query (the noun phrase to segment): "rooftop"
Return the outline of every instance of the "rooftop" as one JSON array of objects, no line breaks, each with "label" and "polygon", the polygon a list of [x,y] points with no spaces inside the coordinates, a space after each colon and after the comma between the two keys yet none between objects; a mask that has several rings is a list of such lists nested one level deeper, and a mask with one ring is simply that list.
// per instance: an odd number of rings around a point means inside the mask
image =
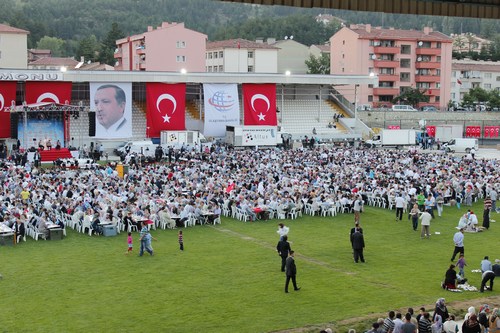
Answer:
[{"label": "rooftop", "polygon": [[0,33],[5,33],[24,34],[29,34],[29,31],[13,27],[4,24],[0,24]]},{"label": "rooftop", "polygon": [[356,33],[363,39],[378,39],[385,40],[389,39],[396,40],[418,40],[433,41],[452,42],[452,38],[440,32],[435,32],[432,28],[426,27],[421,31],[417,30],[406,30],[390,28],[372,27],[368,24],[364,25],[360,24],[361,25],[352,25],[348,28]]},{"label": "rooftop", "polygon": [[275,47],[263,42],[255,42],[244,39],[239,38],[237,39],[233,39],[220,41],[208,42],[206,46],[207,51],[209,50],[229,48],[257,49],[269,49],[273,50],[274,49],[278,50],[279,48]]}]

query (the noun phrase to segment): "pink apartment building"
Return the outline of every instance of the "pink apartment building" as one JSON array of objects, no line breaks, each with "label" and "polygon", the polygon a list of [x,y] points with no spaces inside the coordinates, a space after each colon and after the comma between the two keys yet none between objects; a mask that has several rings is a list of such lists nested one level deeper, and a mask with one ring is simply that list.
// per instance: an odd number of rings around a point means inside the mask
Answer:
[{"label": "pink apartment building", "polygon": [[[373,73],[379,77],[379,87],[360,85],[357,91],[358,105],[370,104],[374,107],[391,107],[393,99],[409,88],[421,88],[430,98],[429,102],[421,105],[432,105],[438,108],[446,108],[451,95],[450,87],[452,52],[452,39],[439,32],[434,32],[431,28],[425,27],[423,31],[375,28],[368,25],[353,25],[343,28],[330,38],[331,60],[331,74],[340,75],[366,75]],[[343,86],[338,89],[347,99],[354,103],[354,87]]]},{"label": "pink apartment building", "polygon": [[127,37],[116,41],[117,46],[114,57],[117,61],[115,67],[116,70],[150,71],[167,71],[178,72],[184,69],[189,72],[205,72],[205,56],[207,35],[185,28],[184,23],[173,23],[163,22],[162,25],[154,29],[148,26],[148,31],[137,35]]}]

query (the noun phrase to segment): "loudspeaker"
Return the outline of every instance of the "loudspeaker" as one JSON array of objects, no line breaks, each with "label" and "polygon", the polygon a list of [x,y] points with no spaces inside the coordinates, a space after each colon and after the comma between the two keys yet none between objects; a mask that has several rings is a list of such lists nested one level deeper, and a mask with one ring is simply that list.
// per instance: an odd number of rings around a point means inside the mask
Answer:
[{"label": "loudspeaker", "polygon": [[95,137],[96,133],[96,116],[95,112],[88,112],[89,120],[89,137]]},{"label": "loudspeaker", "polygon": [[17,113],[11,113],[10,117],[11,121],[10,124],[11,134],[11,138],[14,139],[18,139],[18,128],[19,114]]}]

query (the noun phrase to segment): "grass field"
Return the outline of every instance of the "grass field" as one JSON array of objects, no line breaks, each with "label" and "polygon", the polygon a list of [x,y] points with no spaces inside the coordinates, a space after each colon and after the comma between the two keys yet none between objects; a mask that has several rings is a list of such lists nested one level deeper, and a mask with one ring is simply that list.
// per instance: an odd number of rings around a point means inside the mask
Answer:
[{"label": "grass field", "polygon": [[[353,225],[353,215],[342,215],[332,218],[305,216],[294,221],[284,220],[290,228],[289,238],[296,253],[297,278],[301,291],[284,294],[284,273],[280,272],[280,258],[274,249],[278,240],[277,220],[246,223],[226,218],[217,226],[197,226],[184,230],[185,252],[178,251],[177,230],[159,230],[151,232],[159,240],[153,243],[155,256],[138,257],[138,235],[134,235],[134,255],[126,256],[126,233],[114,237],[92,237],[69,230],[63,241],[29,241],[13,247],[0,247],[0,271],[3,275],[0,285],[3,306],[1,311],[0,332],[267,332],[309,327],[306,331],[318,332],[318,327],[331,326],[346,318],[365,317],[370,322],[391,309],[432,304],[441,296],[449,301],[465,301],[500,295],[497,290],[481,294],[472,292],[454,293],[439,289],[453,250],[452,236],[460,216],[466,208],[445,207],[444,216],[431,221],[431,240],[420,240],[420,232],[414,232],[408,219],[396,223],[393,211],[368,207],[361,217],[366,244],[364,264],[353,264],[348,232]],[[479,287],[481,274],[469,272],[477,267],[485,254],[494,259],[500,256],[499,236],[500,214],[492,214],[492,219],[498,219],[487,232],[465,235],[466,259],[469,265],[466,274],[471,284]],[[476,203],[473,210],[482,213],[482,203]],[[358,329],[368,329],[369,324],[359,322]]]}]

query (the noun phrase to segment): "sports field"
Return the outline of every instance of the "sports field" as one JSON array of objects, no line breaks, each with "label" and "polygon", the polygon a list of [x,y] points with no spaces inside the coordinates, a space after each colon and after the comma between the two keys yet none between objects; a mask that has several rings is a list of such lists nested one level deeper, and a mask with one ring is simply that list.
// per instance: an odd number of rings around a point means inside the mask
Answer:
[{"label": "sports field", "polygon": [[[371,322],[389,310],[433,304],[441,296],[449,302],[470,300],[499,295],[500,288],[483,294],[476,292],[453,293],[440,289],[440,284],[449,265],[453,247],[452,237],[459,217],[467,208],[445,207],[444,216],[431,221],[431,239],[420,239],[420,232],[414,232],[406,218],[396,223],[393,211],[367,207],[361,218],[366,244],[364,264],[353,263],[348,233],[353,225],[353,214],[342,214],[336,217],[312,217],[305,215],[296,220],[245,222],[224,218],[221,225],[184,228],[185,252],[178,251],[177,230],[159,230],[151,232],[158,240],[153,243],[155,256],[138,257],[138,234],[134,235],[134,255],[126,255],[126,233],[114,237],[93,237],[70,230],[63,241],[28,241],[14,247],[4,246],[0,248],[0,286],[2,301],[0,332],[268,332],[309,327],[301,332],[318,332],[320,327],[336,327],[339,321],[354,317],[365,317]],[[467,276],[471,284],[480,287],[480,274],[469,271],[478,268],[482,257],[489,254],[491,260],[500,257],[499,237],[500,215],[493,213],[491,218],[499,220],[486,232],[465,235],[465,256],[468,263]],[[276,232],[278,221],[290,226],[289,241],[296,252],[297,278],[301,291],[284,294],[285,275],[280,270],[280,259],[275,249],[279,237]],[[483,207],[480,201],[473,207],[481,221]],[[369,328],[369,323],[352,323],[360,332]],[[338,332],[344,332],[346,327],[340,327]]]}]

